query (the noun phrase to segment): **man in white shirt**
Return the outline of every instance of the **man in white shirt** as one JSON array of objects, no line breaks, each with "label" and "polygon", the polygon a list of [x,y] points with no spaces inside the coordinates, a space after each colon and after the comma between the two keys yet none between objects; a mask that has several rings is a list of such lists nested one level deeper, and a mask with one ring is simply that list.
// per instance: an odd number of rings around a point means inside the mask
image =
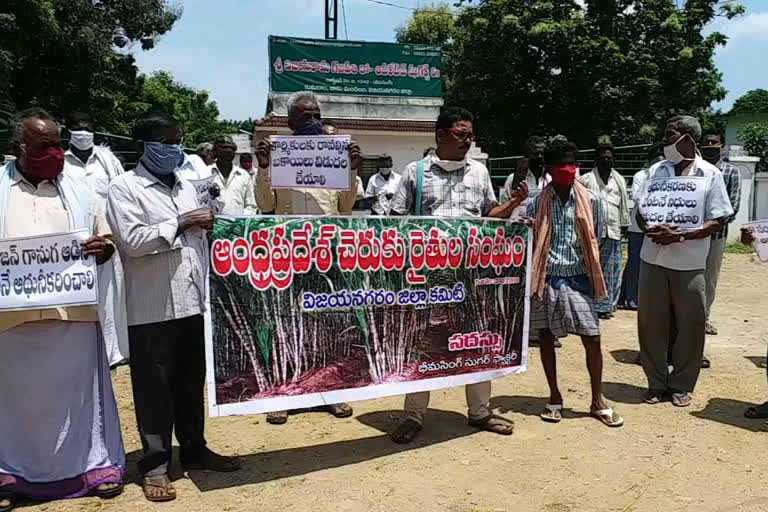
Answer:
[{"label": "man in white shirt", "polygon": [[511,217],[517,217],[524,216],[526,212],[528,204],[536,197],[542,189],[551,182],[551,177],[544,170],[543,153],[546,147],[546,139],[541,136],[533,135],[526,140],[524,148],[525,153],[523,158],[517,161],[518,171],[509,175],[506,180],[502,190],[500,199],[502,203],[508,200],[512,195],[516,186],[515,181],[515,174],[525,172],[525,180],[528,190],[528,198],[524,200],[522,204],[514,210]]},{"label": "man in white shirt", "polygon": [[590,172],[584,174],[579,179],[585,186],[600,198],[605,216],[606,231],[599,240],[600,254],[600,262],[606,288],[607,296],[595,306],[599,318],[604,319],[612,318],[618,302],[621,285],[621,269],[622,257],[621,248],[622,228],[629,226],[629,214],[626,184],[623,176],[613,169],[614,161],[613,145],[609,143],[599,143],[596,149],[596,167]]},{"label": "man in white shirt", "polygon": [[109,186],[107,216],[113,230],[116,243],[125,263],[131,376],[138,427],[144,452],[138,464],[145,496],[150,501],[167,501],[175,499],[176,493],[168,475],[172,450],[171,437],[174,429],[179,442],[181,464],[187,470],[234,471],[240,466],[234,459],[216,454],[206,447],[204,432],[203,388],[205,379],[203,315],[205,308],[205,275],[209,258],[205,230],[212,226],[213,215],[210,209],[199,208],[195,187],[181,177],[180,166],[189,165],[181,147],[182,133],[180,123],[167,114],[156,112],[143,115],[133,127],[133,138],[142,145],[142,156],[136,169],[119,177]]},{"label": "man in white shirt", "polygon": [[[703,210],[703,223],[700,228],[683,231],[675,224],[659,224],[648,227],[638,211],[637,222],[646,235],[641,252],[638,323],[642,363],[650,386],[645,401],[652,404],[661,402],[665,395],[671,394],[673,405],[680,407],[688,406],[699,375],[705,340],[706,309],[705,270],[711,235],[722,229],[723,223],[733,212],[720,171],[697,155],[696,146],[701,137],[701,126],[696,118],[689,116],[676,116],[669,120],[665,129],[664,150],[665,160],[650,167],[641,198],[648,194],[649,184],[656,178],[666,178],[678,176],[704,177],[705,195]],[[669,374],[667,358],[670,344],[673,371]],[[676,333],[673,341],[671,332]]]},{"label": "man in white shirt", "polygon": [[[234,164],[234,159],[237,148],[231,138],[226,136],[218,139],[214,142],[214,154],[216,158],[214,163],[201,171],[185,172],[184,177],[188,179],[205,179],[212,176],[220,194],[218,200],[223,206],[216,213],[238,216],[243,215],[257,215],[259,211],[255,198],[254,185],[252,178],[248,171]],[[192,159],[192,155],[187,158]]]},{"label": "man in white shirt", "polygon": [[215,162],[216,158],[214,155],[214,145],[210,142],[205,142],[198,145],[194,154],[187,155],[187,158],[197,173],[203,174],[207,168]]},{"label": "man in white shirt", "polygon": [[390,203],[399,184],[400,180],[400,175],[392,172],[392,161],[391,157],[385,157],[383,164],[384,166],[379,168],[378,172],[369,179],[368,185],[365,194],[365,198],[371,202],[371,207],[374,214],[379,215],[389,215]]},{"label": "man in white shirt", "polygon": [[[107,190],[110,182],[124,172],[122,164],[108,146],[94,146],[94,128],[88,114],[73,112],[68,117],[66,127],[69,134],[69,148],[65,153],[64,173],[75,179],[84,181],[92,191],[96,204],[92,206],[99,215],[104,215],[107,201]],[[126,363],[129,356],[129,348],[125,302],[123,267],[119,254],[115,254],[109,261],[101,267],[98,274],[100,303],[98,309],[101,325],[101,332],[107,351],[108,360],[111,367]]]}]

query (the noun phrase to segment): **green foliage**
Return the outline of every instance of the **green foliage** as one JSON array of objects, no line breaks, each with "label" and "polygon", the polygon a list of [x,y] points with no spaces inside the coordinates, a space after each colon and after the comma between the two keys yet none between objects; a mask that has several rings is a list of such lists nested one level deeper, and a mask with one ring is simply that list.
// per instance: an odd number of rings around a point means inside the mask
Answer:
[{"label": "green foliage", "polygon": [[754,248],[750,245],[745,245],[738,241],[735,241],[730,243],[726,244],[724,251],[725,253],[734,254],[750,254],[754,253]]},{"label": "green foliage", "polygon": [[4,0],[0,5],[0,118],[7,117],[9,112],[32,105],[40,105],[60,117],[73,110],[89,110],[100,128],[125,134],[127,121],[142,107],[136,97],[141,85],[138,78],[133,56],[115,51],[114,46],[122,48],[136,42],[144,49],[151,49],[159,36],[167,32],[181,15],[181,9],[167,4],[165,0],[114,0],[95,2],[91,0]]},{"label": "green foliage", "polygon": [[[646,143],[657,140],[665,120],[673,114],[684,113],[703,116],[711,102],[723,99],[726,91],[721,85],[721,75],[713,64],[714,51],[728,40],[722,33],[702,30],[717,16],[731,18],[744,12],[738,4],[713,0],[688,0],[682,3],[671,0],[585,0],[583,8],[574,0],[457,0],[458,14],[450,37],[444,37],[443,75],[447,103],[471,107],[477,116],[480,142],[492,155],[518,154],[527,135],[564,133],[582,147],[592,147],[596,134],[606,133],[618,144]],[[402,41],[432,43],[433,30],[404,30]],[[414,18],[407,27],[427,24],[425,17]]]},{"label": "green foliage", "polygon": [[452,9],[449,5],[442,3],[437,5],[431,5],[415,10],[413,15],[406,25],[401,26],[396,29],[396,38],[399,43],[412,43],[438,45],[446,44],[453,36],[454,30],[454,18]]},{"label": "green foliage", "polygon": [[768,113],[768,90],[764,89],[756,89],[748,92],[736,100],[731,111],[732,114],[741,113],[751,114],[752,113]]},{"label": "green foliage", "polygon": [[744,147],[749,154],[760,158],[757,168],[757,172],[765,172],[768,167],[768,125],[760,123],[749,123],[742,127],[738,132],[739,139],[742,141]]}]

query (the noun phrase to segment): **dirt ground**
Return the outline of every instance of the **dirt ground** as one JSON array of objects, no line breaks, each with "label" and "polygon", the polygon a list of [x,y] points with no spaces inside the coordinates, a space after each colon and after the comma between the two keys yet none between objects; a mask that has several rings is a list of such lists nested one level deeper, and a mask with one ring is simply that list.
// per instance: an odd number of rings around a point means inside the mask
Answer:
[{"label": "dirt ground", "polygon": [[768,434],[760,431],[760,422],[743,418],[744,408],[766,398],[765,356],[768,327],[768,265],[761,265],[753,256],[728,254],[724,263],[713,320],[721,335],[707,339],[713,368],[702,372],[692,407],[678,410],[669,403],[651,406],[641,402],[646,379],[640,367],[629,363],[637,351],[636,314],[623,311],[603,325],[605,395],[627,421],[622,429],[610,429],[585,415],[589,405],[588,383],[581,344],[575,336],[567,339],[558,354],[560,384],[569,410],[560,425],[545,424],[537,417],[548,391],[536,348],[531,349],[527,373],[494,382],[492,407],[516,423],[516,433],[509,438],[476,431],[466,425],[463,389],[434,391],[425,430],[417,441],[406,448],[391,443],[385,433],[396,424],[402,404],[402,396],[355,403],[355,417],[341,421],[317,412],[292,416],[284,427],[268,425],[263,415],[214,419],[207,422],[209,446],[223,453],[241,455],[245,468],[228,475],[176,472],[177,501],[153,506],[143,499],[134,465],[140,448],[127,368],[119,368],[114,378],[129,466],[125,494],[108,502],[92,498],[21,506],[21,510],[97,512],[160,510],[171,512],[222,511],[448,511],[455,512],[542,511],[549,512],[604,511],[768,511],[767,470],[764,451]]}]

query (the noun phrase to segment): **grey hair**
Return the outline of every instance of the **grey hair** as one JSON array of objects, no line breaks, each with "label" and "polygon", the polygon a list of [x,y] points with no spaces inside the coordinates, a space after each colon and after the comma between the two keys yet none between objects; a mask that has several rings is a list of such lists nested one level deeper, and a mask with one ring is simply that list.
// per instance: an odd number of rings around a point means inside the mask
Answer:
[{"label": "grey hair", "polygon": [[206,151],[213,151],[214,148],[213,143],[209,142],[204,142],[202,143],[197,145],[195,152]]},{"label": "grey hair", "polygon": [[300,91],[294,93],[289,96],[287,103],[287,110],[288,118],[291,119],[295,114],[298,108],[298,104],[302,101],[310,101],[316,104],[319,110],[321,107],[320,103],[315,93],[311,91]]},{"label": "grey hair", "polygon": [[671,118],[667,121],[667,125],[673,125],[674,129],[683,134],[687,134],[695,141],[701,141],[702,129],[700,122],[696,117],[685,115],[679,115]]}]

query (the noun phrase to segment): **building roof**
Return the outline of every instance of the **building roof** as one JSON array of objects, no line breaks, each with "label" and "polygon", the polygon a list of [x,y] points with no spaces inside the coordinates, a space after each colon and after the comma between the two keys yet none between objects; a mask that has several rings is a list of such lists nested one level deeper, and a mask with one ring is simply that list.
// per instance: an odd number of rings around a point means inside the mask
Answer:
[{"label": "building roof", "polygon": [[[323,119],[332,123],[341,131],[357,130],[364,131],[407,132],[434,133],[436,121],[369,118],[365,119],[361,118],[335,118],[331,117]],[[265,131],[262,129],[277,128],[288,128],[287,117],[274,114],[269,114],[254,124],[254,131]]]}]

